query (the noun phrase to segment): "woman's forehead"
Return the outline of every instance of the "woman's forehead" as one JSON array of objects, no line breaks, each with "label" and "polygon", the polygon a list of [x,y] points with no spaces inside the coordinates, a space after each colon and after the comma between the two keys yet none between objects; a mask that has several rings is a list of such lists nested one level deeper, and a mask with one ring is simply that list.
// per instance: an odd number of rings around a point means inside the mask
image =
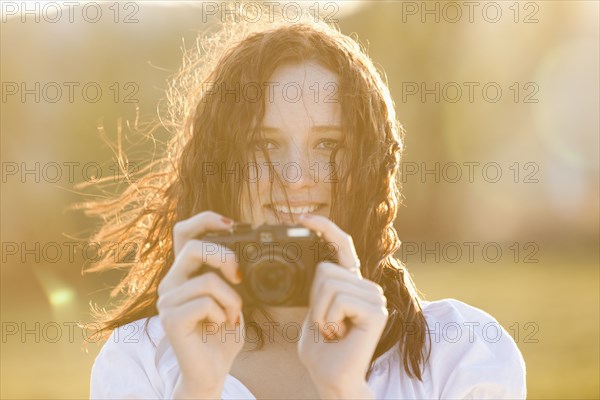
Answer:
[{"label": "woman's forehead", "polygon": [[314,60],[307,60],[307,61],[291,63],[287,63],[276,68],[269,79],[269,81],[282,84],[291,83],[309,84],[319,81],[323,81],[337,83],[338,79],[337,74],[327,68],[321,64]]},{"label": "woman's forehead", "polygon": [[341,125],[341,110],[338,93],[339,91],[337,75],[314,61],[284,65],[275,70],[268,82],[270,91],[265,98],[265,114],[261,126],[282,130],[295,130],[324,129],[321,127],[333,127]]}]

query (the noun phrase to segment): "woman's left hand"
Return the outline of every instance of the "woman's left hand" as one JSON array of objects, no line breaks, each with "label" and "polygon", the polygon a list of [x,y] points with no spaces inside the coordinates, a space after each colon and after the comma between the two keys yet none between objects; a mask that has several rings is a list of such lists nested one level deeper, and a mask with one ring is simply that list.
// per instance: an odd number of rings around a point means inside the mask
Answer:
[{"label": "woman's left hand", "polygon": [[317,215],[308,215],[300,219],[300,224],[310,229],[321,232],[325,240],[336,248],[339,264],[328,262],[322,262],[317,265],[309,300],[309,310],[302,329],[302,335],[298,344],[299,358],[310,373],[314,383],[322,397],[351,398],[349,397],[363,398],[373,396],[366,385],[365,376],[370,365],[371,359],[387,322],[388,314],[385,297],[382,288],[377,284],[362,277],[360,270],[360,262],[356,253],[352,238],[326,217]]}]

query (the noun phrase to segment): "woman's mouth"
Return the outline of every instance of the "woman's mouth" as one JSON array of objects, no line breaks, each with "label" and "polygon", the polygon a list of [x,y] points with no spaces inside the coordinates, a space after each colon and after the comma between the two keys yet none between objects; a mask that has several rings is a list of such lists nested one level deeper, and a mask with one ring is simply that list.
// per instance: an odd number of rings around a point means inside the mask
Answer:
[{"label": "woman's mouth", "polygon": [[279,214],[284,216],[298,218],[301,214],[313,213],[322,209],[325,207],[325,204],[319,203],[311,203],[295,205],[291,205],[283,204],[273,203],[265,206],[267,209],[275,214]]}]

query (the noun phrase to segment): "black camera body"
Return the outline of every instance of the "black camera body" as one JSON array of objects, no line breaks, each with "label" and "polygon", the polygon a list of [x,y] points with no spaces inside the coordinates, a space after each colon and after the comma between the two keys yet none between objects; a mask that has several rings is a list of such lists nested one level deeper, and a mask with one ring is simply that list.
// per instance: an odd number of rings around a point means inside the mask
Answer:
[{"label": "black camera body", "polygon": [[[264,224],[254,229],[247,223],[235,223],[233,228],[229,231],[210,232],[200,237],[202,241],[211,242],[226,247],[235,252],[242,276],[242,284],[231,285],[241,296],[244,306],[260,306],[301,307],[308,306],[310,292],[317,264],[322,261],[337,262],[336,254],[337,250],[333,244],[325,241],[321,234],[300,225],[272,225]],[[208,266],[202,267],[216,271]]]}]

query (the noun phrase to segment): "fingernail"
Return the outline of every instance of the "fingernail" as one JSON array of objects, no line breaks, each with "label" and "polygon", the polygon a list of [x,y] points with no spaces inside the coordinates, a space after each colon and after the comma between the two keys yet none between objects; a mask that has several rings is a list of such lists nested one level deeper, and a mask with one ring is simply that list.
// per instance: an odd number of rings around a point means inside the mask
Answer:
[{"label": "fingernail", "polygon": [[242,280],[242,274],[240,270],[238,269],[236,272],[236,276],[239,282],[243,281]]},{"label": "fingernail", "polygon": [[233,224],[233,220],[230,219],[225,217],[222,217],[221,219],[223,223],[224,223],[228,225],[229,225]]},{"label": "fingernail", "polygon": [[240,315],[238,315],[235,321],[235,324],[239,324],[240,322]]},{"label": "fingernail", "polygon": [[299,218],[302,219],[308,219],[313,216],[310,214],[301,214]]}]

